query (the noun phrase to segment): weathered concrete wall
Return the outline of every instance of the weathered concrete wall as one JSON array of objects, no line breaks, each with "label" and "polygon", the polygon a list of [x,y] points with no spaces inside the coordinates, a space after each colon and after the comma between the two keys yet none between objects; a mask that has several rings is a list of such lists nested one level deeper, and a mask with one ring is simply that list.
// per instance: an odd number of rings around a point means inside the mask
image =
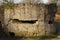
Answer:
[{"label": "weathered concrete wall", "polygon": [[[37,5],[37,4],[20,4],[20,5],[17,5],[17,8],[15,4],[15,7],[13,9],[5,9],[5,13],[4,13],[4,22],[7,25],[8,31],[16,33],[16,35],[19,35],[20,36],[23,35],[23,36],[39,36],[39,35],[43,35],[46,32],[44,31],[44,11],[45,11],[45,8],[43,9],[43,7],[40,7],[40,5]],[[29,21],[35,21],[35,23],[32,23],[33,24],[29,23]],[[27,23],[24,23],[24,22],[23,23],[21,21],[28,21]],[[42,13],[40,14],[40,13]],[[10,21],[8,22],[8,21]],[[41,16],[40,15],[41,15]],[[39,17],[38,17],[39,16]],[[15,20],[16,20],[16,21]],[[35,20],[36,20],[36,21]],[[40,27],[41,26],[41,27]]]},{"label": "weathered concrete wall", "polygon": [[45,18],[45,15],[47,11],[47,9],[45,5],[39,4],[32,4],[28,3],[30,4],[22,4],[16,5],[11,9],[12,8],[6,9],[4,11],[4,19],[3,17],[4,22],[3,20],[4,26],[4,30],[5,28],[7,32],[11,32],[15,33],[16,36],[39,36],[43,35],[50,34],[50,33],[55,31],[53,24],[48,24],[48,21],[50,20],[47,20],[51,18],[48,16],[46,18],[47,18],[45,22]]}]

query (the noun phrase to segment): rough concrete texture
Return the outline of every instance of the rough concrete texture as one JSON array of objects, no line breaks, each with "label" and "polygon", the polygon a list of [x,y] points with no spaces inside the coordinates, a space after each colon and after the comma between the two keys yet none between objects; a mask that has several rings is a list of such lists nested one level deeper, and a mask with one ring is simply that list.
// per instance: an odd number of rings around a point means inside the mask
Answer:
[{"label": "rough concrete texture", "polygon": [[[50,34],[51,32],[54,32],[54,26],[52,26],[54,24],[50,25],[51,24],[45,23],[45,18],[44,18],[45,12],[46,12],[46,7],[44,5],[40,5],[40,4],[30,4],[29,2],[28,4],[19,4],[19,5],[16,5],[11,9],[11,8],[7,9],[4,10],[4,17],[3,17],[3,21],[2,22],[4,26],[3,27],[7,32],[12,32],[15,33],[15,35],[17,35],[17,36],[40,36],[40,35],[45,35],[45,32],[46,34]],[[52,27],[52,29],[51,28]],[[48,17],[48,16],[47,16]],[[48,20],[47,20],[48,21]],[[52,30],[53,29],[53,30]]]}]

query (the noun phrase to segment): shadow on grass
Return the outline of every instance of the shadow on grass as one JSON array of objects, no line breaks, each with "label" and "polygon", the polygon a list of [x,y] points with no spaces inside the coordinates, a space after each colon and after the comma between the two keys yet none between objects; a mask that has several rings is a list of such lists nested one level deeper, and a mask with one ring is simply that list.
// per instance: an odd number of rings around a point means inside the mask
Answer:
[{"label": "shadow on grass", "polygon": [[56,34],[54,35],[48,35],[36,36],[31,36],[27,37],[21,36],[16,36],[12,38],[32,38],[36,39],[34,38],[46,39],[56,38],[58,35]]},{"label": "shadow on grass", "polygon": [[4,38],[13,39],[21,39],[25,38],[25,39],[29,38],[34,39],[39,39],[37,38],[42,39],[48,39],[55,38],[59,35],[57,33],[53,33],[53,35],[48,35],[36,36],[31,36],[27,37],[23,36],[14,36],[10,37],[12,36],[6,34],[3,32],[1,33],[0,31],[0,38]]}]

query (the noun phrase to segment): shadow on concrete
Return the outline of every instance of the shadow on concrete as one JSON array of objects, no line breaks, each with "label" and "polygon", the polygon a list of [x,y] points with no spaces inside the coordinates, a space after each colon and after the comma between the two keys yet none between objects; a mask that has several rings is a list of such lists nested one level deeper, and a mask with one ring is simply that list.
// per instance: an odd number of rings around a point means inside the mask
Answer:
[{"label": "shadow on concrete", "polygon": [[56,21],[55,23],[56,31],[58,34],[59,36],[60,34],[60,21]]}]

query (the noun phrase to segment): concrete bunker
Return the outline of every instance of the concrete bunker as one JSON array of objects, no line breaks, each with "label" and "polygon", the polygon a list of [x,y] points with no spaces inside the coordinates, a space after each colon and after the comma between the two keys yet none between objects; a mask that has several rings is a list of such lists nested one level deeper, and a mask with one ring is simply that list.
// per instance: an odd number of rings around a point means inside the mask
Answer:
[{"label": "concrete bunker", "polygon": [[[11,10],[11,8],[6,9],[8,8],[6,8],[5,7],[4,12],[3,15],[4,13],[3,20],[4,21],[1,20],[5,27],[3,28],[6,29],[6,30],[10,35],[15,36],[13,35],[18,36],[23,36],[27,37],[32,36],[38,36],[45,35],[49,35],[55,32],[54,21],[54,16],[57,10],[56,8],[57,6],[56,7],[56,2],[54,1],[55,2],[51,1],[50,2],[46,4],[42,3],[44,2],[40,3],[37,1],[35,2],[34,0],[32,1],[33,0],[28,1],[30,0],[22,2],[21,3],[17,5],[18,4],[14,4],[14,5]],[[52,4],[52,5],[51,6],[51,4]]]}]

